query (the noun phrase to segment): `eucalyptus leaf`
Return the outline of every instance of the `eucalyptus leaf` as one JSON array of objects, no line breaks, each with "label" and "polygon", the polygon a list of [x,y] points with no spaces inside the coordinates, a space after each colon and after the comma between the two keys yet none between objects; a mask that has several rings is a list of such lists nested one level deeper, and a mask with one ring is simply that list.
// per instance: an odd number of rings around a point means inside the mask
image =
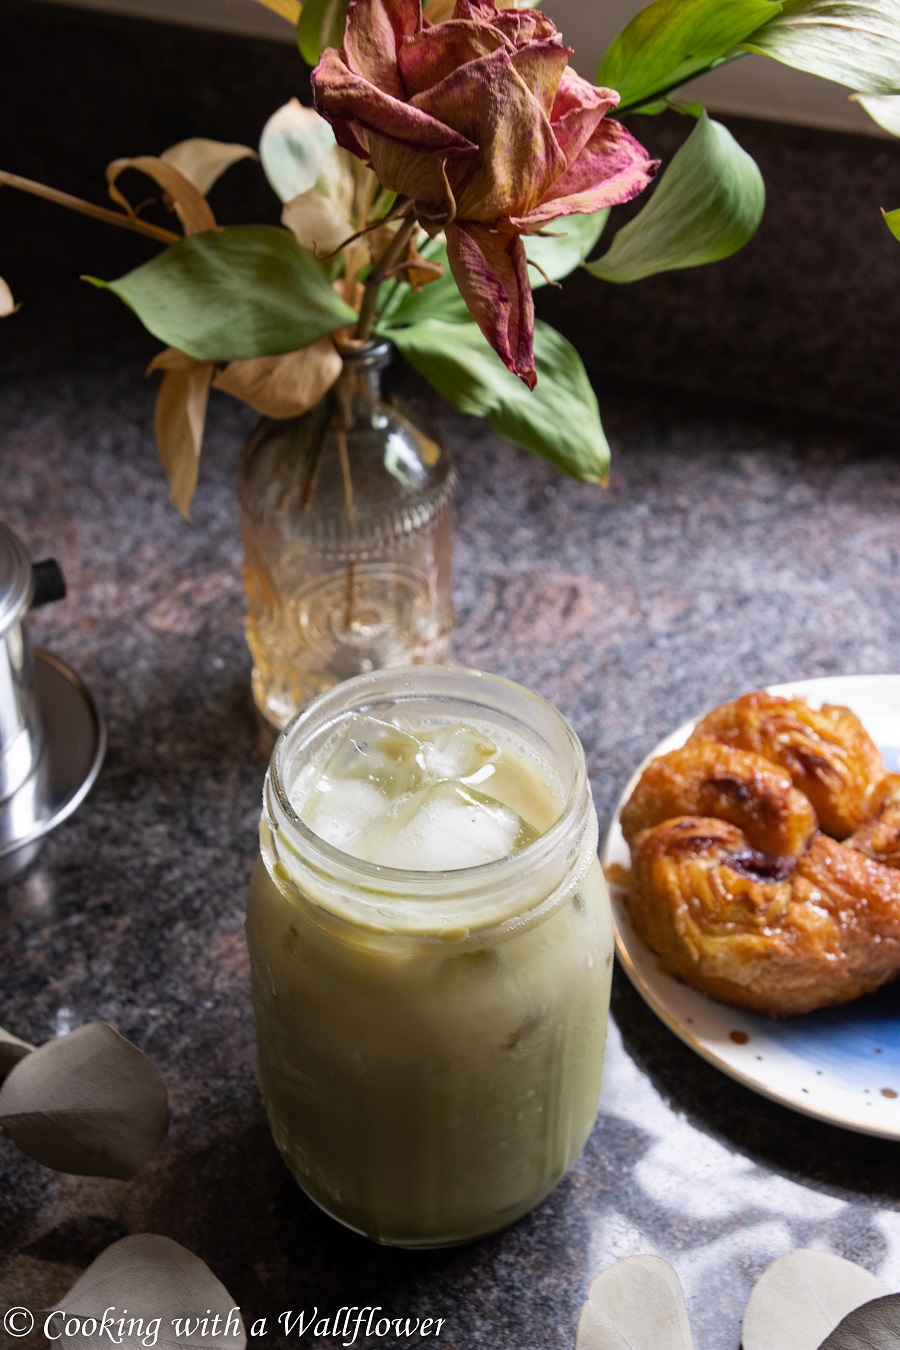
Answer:
[{"label": "eucalyptus leaf", "polygon": [[888,95],[900,92],[900,6],[896,0],[784,0],[782,13],[741,44],[746,50],[769,56],[789,66],[847,86],[864,94]]},{"label": "eucalyptus leaf", "polygon": [[106,1023],[93,1021],[34,1050],[15,1065],[0,1087],[0,1124],[22,1151],[37,1161],[61,1172],[126,1179],[132,1177],[155,1151],[166,1135],[168,1120],[167,1091],[160,1074],[140,1051]]},{"label": "eucalyptus leaf", "polygon": [[[605,227],[609,213],[608,208],[589,215],[573,215],[552,223],[548,228],[554,237],[526,236],[523,241],[529,261],[537,263],[551,281],[561,281],[584,262],[595,246]],[[529,268],[532,289],[537,289],[546,284],[546,278],[534,268]]]},{"label": "eucalyptus leaf", "polygon": [[545,459],[572,476],[588,482],[602,482],[608,473],[609,451],[594,394],[579,355],[569,342],[547,325],[538,321],[535,328],[535,356],[539,382],[533,393],[503,366],[474,323],[449,323],[430,318],[410,327],[390,331],[388,335],[412,366],[427,379],[441,396],[463,412],[486,417],[493,431]]},{"label": "eucalyptus leaf", "polygon": [[297,39],[300,52],[306,62],[311,66],[315,66],[326,48],[333,47],[340,48],[343,44],[345,25],[349,0],[304,0],[297,27]]},{"label": "eucalyptus leaf", "polygon": [[692,1350],[693,1342],[681,1285],[672,1267],[658,1256],[639,1255],[622,1259],[596,1277],[590,1287],[588,1299],[582,1309],[576,1337],[576,1350]]},{"label": "eucalyptus leaf", "polygon": [[261,134],[259,151],[263,169],[270,184],[284,204],[314,187],[323,176],[329,176],[329,166],[338,157],[338,147],[331,127],[314,109],[304,106],[294,97],[277,110],[266,123]]},{"label": "eucalyptus leaf", "polygon": [[110,290],[134,310],[146,328],[159,339],[201,361],[223,362],[279,354],[307,346],[356,319],[356,312],[335,294],[321,265],[309,251],[302,248],[288,230],[275,226],[235,226],[186,238],[126,275],[110,283],[88,276],[90,283]]},{"label": "eucalyptus leaf", "polygon": [[900,94],[896,95],[860,95],[856,99],[872,119],[884,129],[893,135],[900,136]]},{"label": "eucalyptus leaf", "polygon": [[[121,1239],[103,1251],[58,1304],[47,1320],[54,1343],[64,1350],[107,1350],[117,1331],[116,1324],[127,1308],[126,1331],[130,1319],[141,1319],[142,1329],[127,1335],[126,1345],[151,1345],[166,1350],[245,1350],[247,1337],[240,1314],[230,1293],[201,1259],[171,1239],[155,1234],[138,1234]],[[64,1325],[78,1321],[90,1328],[89,1333],[66,1334]],[[97,1325],[106,1309],[113,1320],[112,1332]]]},{"label": "eucalyptus leaf", "polygon": [[900,1350],[900,1294],[891,1294],[866,1303],[848,1314],[817,1350]]},{"label": "eucalyptus leaf", "polygon": [[9,1073],[16,1063],[34,1050],[34,1046],[6,1031],[0,1027],[0,1080]]},{"label": "eucalyptus leaf", "polygon": [[889,1291],[875,1276],[857,1264],[830,1253],[806,1249],[798,1249],[774,1261],[755,1283],[744,1313],[742,1343],[745,1350],[817,1350],[823,1340],[852,1309]]},{"label": "eucalyptus leaf", "polygon": [[726,56],[782,9],[778,0],[653,0],[632,19],[613,42],[603,58],[596,84],[618,90],[621,99],[620,108],[635,106],[678,87]]},{"label": "eucalyptus leaf", "polygon": [[632,282],[660,272],[692,267],[724,259],[743,247],[758,229],[765,208],[765,188],[759,168],[723,125],[710,119],[705,111],[685,143],[679,148],[642,211],[619,230],[607,252],[587,269],[594,275],[615,283]]},{"label": "eucalyptus leaf", "polygon": [[892,234],[900,240],[900,209],[889,212],[883,212],[885,221]]}]

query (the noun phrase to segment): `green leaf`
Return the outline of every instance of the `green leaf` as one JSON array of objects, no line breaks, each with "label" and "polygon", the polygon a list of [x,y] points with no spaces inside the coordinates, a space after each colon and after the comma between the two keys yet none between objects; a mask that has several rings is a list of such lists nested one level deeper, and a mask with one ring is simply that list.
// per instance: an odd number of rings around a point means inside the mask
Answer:
[{"label": "green leaf", "polygon": [[274,226],[236,226],[187,237],[126,275],[110,283],[88,276],[90,283],[113,292],[136,312],[144,326],[164,343],[182,350],[197,360],[222,362],[281,354],[307,346],[340,327],[356,321],[355,311],[336,295],[321,264],[284,229]]},{"label": "green leaf", "polygon": [[603,59],[596,84],[617,90],[621,97],[620,108],[631,107],[676,88],[722,59],[782,9],[778,0],[654,0],[632,19],[613,42]]},{"label": "green leaf", "polygon": [[759,169],[725,127],[703,114],[685,144],[678,150],[644,208],[618,231],[608,252],[587,268],[594,275],[616,283],[632,282],[660,272],[697,266],[726,258],[747,243],[759,226],[765,206],[765,188]]},{"label": "green leaf", "polygon": [[884,219],[891,232],[896,238],[900,239],[900,209],[889,212],[883,212]]},{"label": "green leaf", "polygon": [[325,48],[332,47],[340,48],[343,44],[346,18],[349,0],[304,0],[297,27],[297,42],[301,54],[309,66],[316,66]]},{"label": "green leaf", "polygon": [[461,411],[486,418],[493,431],[545,459],[572,476],[588,482],[603,482],[609,470],[609,449],[601,424],[596,399],[575,347],[549,326],[539,321],[535,329],[535,350],[538,384],[533,393],[503,366],[474,323],[448,323],[430,318],[411,327],[390,331],[388,335],[412,366],[426,378],[441,396]]},{"label": "green leaf", "polygon": [[900,6],[896,0],[785,0],[783,12],[741,44],[747,50],[769,56],[784,64],[847,86],[864,94],[891,94],[900,92]]},{"label": "green leaf", "polygon": [[440,264],[444,269],[442,277],[425,285],[420,291],[414,291],[404,282],[399,284],[388,297],[381,312],[380,326],[403,326],[420,323],[430,319],[438,319],[448,323],[471,322],[471,316],[450,271],[445,243],[438,240],[430,240],[420,249],[420,255],[428,261]]},{"label": "green leaf", "polygon": [[818,1350],[896,1350],[900,1350],[900,1294],[890,1294],[885,1297],[874,1299],[848,1314],[836,1328],[822,1343]]},{"label": "green leaf", "polygon": [[900,95],[859,95],[856,99],[874,121],[894,136],[900,136]]},{"label": "green leaf", "polygon": [[[608,219],[609,209],[604,210],[590,215],[573,215],[552,223],[548,228],[556,237],[527,236],[523,240],[529,260],[538,263],[551,281],[560,281],[582,264],[593,249],[601,235]],[[529,272],[533,290],[546,284],[545,278],[534,267]]]}]

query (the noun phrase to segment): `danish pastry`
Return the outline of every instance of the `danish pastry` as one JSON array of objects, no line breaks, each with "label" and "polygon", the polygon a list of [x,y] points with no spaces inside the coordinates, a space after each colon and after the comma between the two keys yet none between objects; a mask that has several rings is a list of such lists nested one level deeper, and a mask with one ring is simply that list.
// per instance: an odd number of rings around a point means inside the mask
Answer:
[{"label": "danish pastry", "polygon": [[814,711],[803,701],[754,692],[716,709],[700,721],[684,746],[649,763],[621,814],[621,826],[633,856],[627,907],[638,935],[658,954],[662,967],[711,996],[775,1015],[802,1013],[854,999],[900,976],[900,774],[886,775],[879,751],[851,710],[830,705]]}]

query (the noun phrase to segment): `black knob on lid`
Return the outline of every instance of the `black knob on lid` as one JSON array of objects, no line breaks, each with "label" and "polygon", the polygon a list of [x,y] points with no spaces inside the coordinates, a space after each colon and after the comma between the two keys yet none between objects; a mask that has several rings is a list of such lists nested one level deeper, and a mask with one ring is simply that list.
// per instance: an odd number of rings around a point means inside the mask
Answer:
[{"label": "black knob on lid", "polygon": [[48,559],[33,564],[33,593],[31,605],[32,609],[63,599],[66,595],[66,584],[60,565],[53,559]]}]

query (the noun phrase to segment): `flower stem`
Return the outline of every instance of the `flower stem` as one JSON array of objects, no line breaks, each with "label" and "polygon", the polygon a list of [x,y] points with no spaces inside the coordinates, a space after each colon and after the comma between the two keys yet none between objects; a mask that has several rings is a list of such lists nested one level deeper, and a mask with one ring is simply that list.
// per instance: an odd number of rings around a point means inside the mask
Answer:
[{"label": "flower stem", "polygon": [[417,228],[417,221],[410,205],[391,241],[378,261],[374,265],[366,283],[355,336],[357,341],[364,342],[369,339],[374,325],[378,295],[380,287],[403,256]]},{"label": "flower stem", "polygon": [[66,207],[74,211],[136,233],[145,235],[165,244],[180,243],[180,235],[121,212],[95,205],[82,199],[26,178],[0,170],[0,186],[8,186]]}]

